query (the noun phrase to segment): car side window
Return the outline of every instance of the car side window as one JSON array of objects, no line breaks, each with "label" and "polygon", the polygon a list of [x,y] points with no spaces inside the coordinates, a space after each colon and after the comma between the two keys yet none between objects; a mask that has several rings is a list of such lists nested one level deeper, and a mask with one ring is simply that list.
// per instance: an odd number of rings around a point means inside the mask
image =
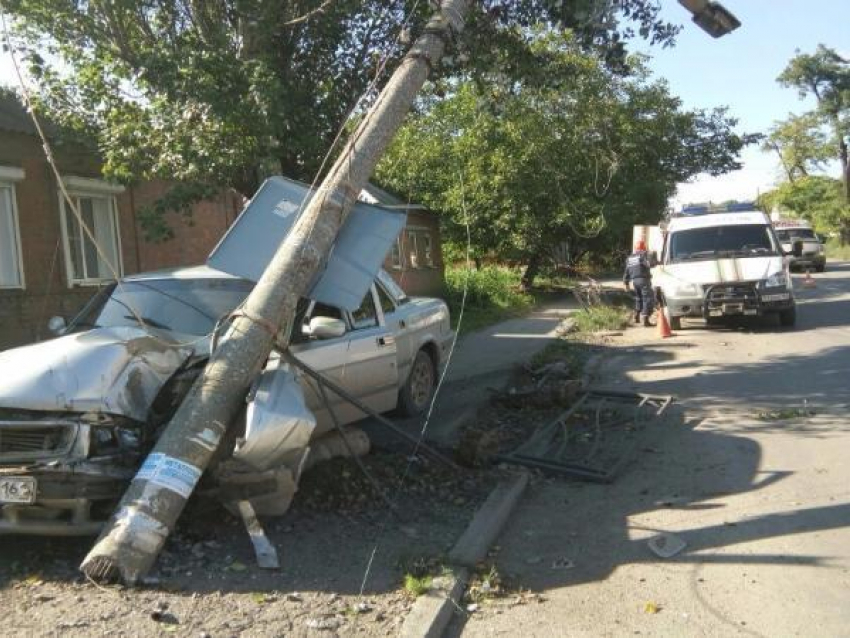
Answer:
[{"label": "car side window", "polygon": [[313,306],[312,310],[309,314],[308,321],[314,317],[326,317],[339,319],[343,319],[342,311],[338,308],[317,302]]},{"label": "car side window", "polygon": [[372,328],[378,325],[378,320],[377,311],[374,303],[371,288],[364,298],[359,308],[352,313],[355,330],[360,329]]},{"label": "car side window", "polygon": [[339,319],[345,321],[343,311],[338,308],[303,298],[299,300],[296,310],[296,314],[295,325],[298,329],[293,328],[292,343],[301,343],[310,340],[308,327],[311,319],[315,317],[327,317]]},{"label": "car side window", "polygon": [[382,286],[376,285],[377,290],[380,304],[385,315],[391,313],[395,311],[395,304],[387,293]]}]

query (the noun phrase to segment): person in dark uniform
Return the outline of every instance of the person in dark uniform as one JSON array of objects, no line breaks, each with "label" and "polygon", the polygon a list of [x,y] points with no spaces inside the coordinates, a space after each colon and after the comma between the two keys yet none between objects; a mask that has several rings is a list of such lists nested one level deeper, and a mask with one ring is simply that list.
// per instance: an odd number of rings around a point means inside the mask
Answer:
[{"label": "person in dark uniform", "polygon": [[634,253],[627,258],[623,281],[627,290],[632,289],[634,297],[634,322],[639,323],[643,320],[643,325],[647,327],[653,326],[648,320],[654,309],[654,296],[651,279],[650,260],[646,250],[646,244],[642,240],[637,242]]}]

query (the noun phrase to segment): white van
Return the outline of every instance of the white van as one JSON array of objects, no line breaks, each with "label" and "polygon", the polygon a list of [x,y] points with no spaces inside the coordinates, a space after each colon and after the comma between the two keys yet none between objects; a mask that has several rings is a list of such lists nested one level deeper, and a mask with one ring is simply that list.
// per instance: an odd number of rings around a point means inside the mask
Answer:
[{"label": "white van", "polygon": [[793,243],[798,241],[802,242],[802,255],[798,257],[791,257],[790,267],[804,269],[814,268],[818,272],[824,272],[826,263],[825,249],[822,242],[808,221],[792,219],[774,219],[773,224],[776,234],[784,250],[788,253],[792,252]]},{"label": "white van", "polygon": [[[653,286],[660,287],[666,303],[665,313],[672,329],[681,329],[681,317],[702,317],[709,323],[728,316],[761,316],[776,313],[782,326],[793,326],[796,321],[796,306],[789,269],[789,260],[776,236],[769,217],[762,212],[736,204],[734,209],[705,209],[693,214],[673,216],[663,230],[658,262],[652,271]],[[644,232],[650,240],[649,250],[659,252],[658,242],[651,241],[658,233]]]}]

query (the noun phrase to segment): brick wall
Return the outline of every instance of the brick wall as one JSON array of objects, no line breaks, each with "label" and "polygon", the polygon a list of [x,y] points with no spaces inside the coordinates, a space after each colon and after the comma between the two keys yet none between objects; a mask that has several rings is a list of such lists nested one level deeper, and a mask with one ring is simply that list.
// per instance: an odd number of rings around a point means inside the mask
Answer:
[{"label": "brick wall", "polygon": [[[0,165],[24,168],[25,178],[15,184],[25,285],[23,290],[0,289],[0,350],[50,337],[45,325],[51,316],[60,315],[70,319],[97,290],[96,286],[69,286],[61,230],[59,194],[55,179],[36,138],[28,134],[0,131]],[[242,208],[241,197],[226,191],[213,200],[196,204],[190,217],[171,213],[167,220],[176,234],[173,239],[160,243],[152,243],[145,240],[138,221],[138,211],[165,193],[169,186],[164,182],[152,182],[129,188],[116,197],[124,274],[201,263]],[[99,178],[99,164],[86,153],[56,144],[53,152],[62,175]]]}]

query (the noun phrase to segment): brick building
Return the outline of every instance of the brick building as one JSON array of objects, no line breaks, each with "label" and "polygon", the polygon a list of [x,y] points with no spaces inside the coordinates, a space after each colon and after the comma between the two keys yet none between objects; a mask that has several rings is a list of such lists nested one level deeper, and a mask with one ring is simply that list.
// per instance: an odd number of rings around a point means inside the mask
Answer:
[{"label": "brick building", "polygon": [[438,216],[419,204],[407,203],[384,190],[370,184],[361,192],[360,199],[367,203],[379,205],[388,208],[405,210],[407,214],[406,226],[386,259],[384,267],[409,295],[440,296],[443,290],[444,276],[444,268],[439,220]]},{"label": "brick building", "polygon": [[[50,337],[46,323],[53,315],[72,317],[99,287],[122,275],[164,268],[202,263],[243,207],[242,196],[226,190],[217,197],[194,205],[191,217],[172,213],[167,220],[175,235],[165,242],[146,242],[139,220],[139,212],[167,192],[169,185],[164,182],[146,182],[126,187],[106,182],[101,177],[99,161],[89,152],[61,143],[51,128],[47,130],[63,182],[102,250],[97,250],[64,201],[28,114],[14,97],[0,91],[0,350]],[[372,185],[361,194],[365,201],[408,211],[408,223],[384,265],[410,295],[439,295],[444,281],[438,218],[420,206],[407,203]]]},{"label": "brick building", "polygon": [[100,286],[114,279],[114,271],[121,275],[154,269],[201,263],[242,208],[242,197],[227,191],[214,199],[196,204],[191,217],[174,214],[168,220],[175,238],[161,243],[146,242],[138,220],[139,210],[161,197],[169,189],[165,182],[149,182],[126,188],[101,180],[99,163],[91,153],[61,143],[48,126],[55,158],[66,188],[103,249],[100,255],[66,206],[28,114],[13,96],[0,92],[0,349],[49,337],[46,325],[51,315],[73,316]]}]

